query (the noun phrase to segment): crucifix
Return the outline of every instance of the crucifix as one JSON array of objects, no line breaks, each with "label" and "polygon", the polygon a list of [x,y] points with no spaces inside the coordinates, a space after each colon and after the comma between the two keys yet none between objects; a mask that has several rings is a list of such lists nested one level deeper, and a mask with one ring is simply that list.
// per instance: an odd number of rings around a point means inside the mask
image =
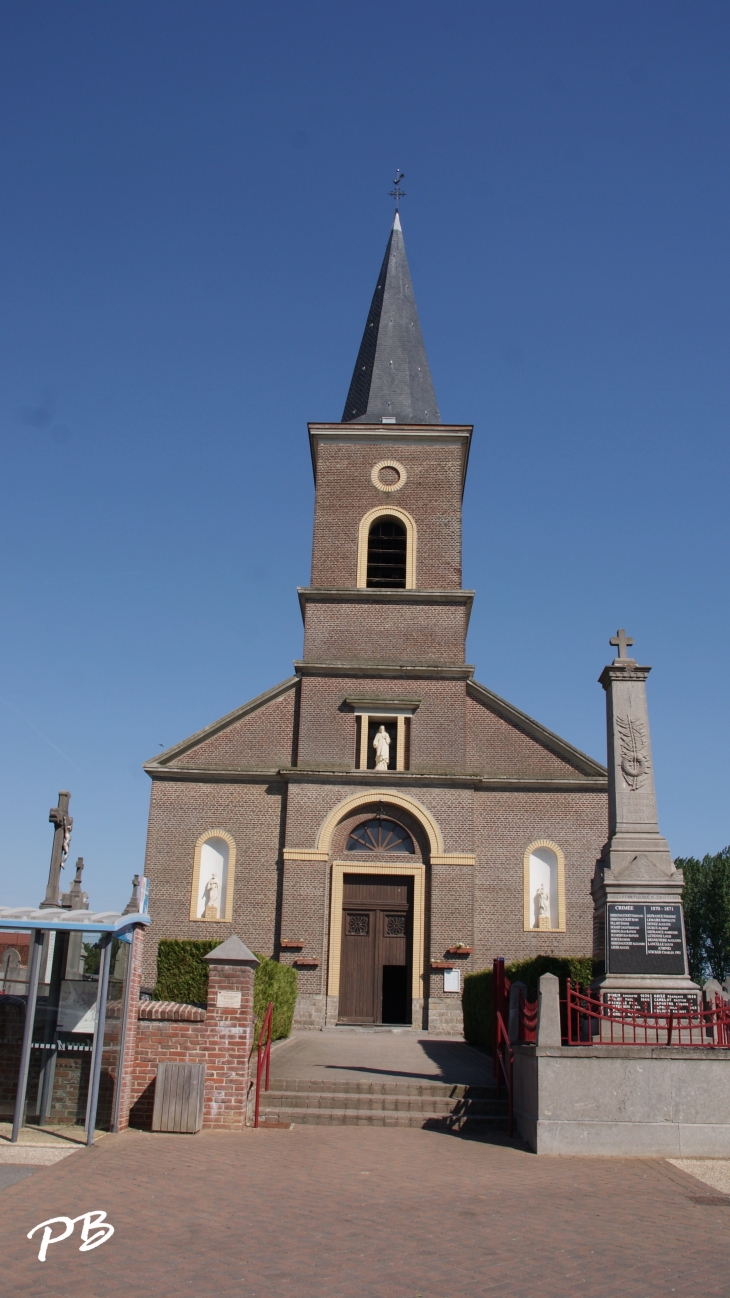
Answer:
[{"label": "crucifix", "polygon": [[73,818],[67,814],[71,795],[69,791],[59,791],[58,806],[50,809],[49,820],[54,826],[54,835],[48,881],[45,898],[40,904],[40,908],[58,908],[60,904],[59,894],[60,884],[60,872],[65,863],[69,850]]},{"label": "crucifix", "polygon": [[625,629],[621,628],[617,631],[616,635],[610,639],[610,645],[618,647],[618,658],[626,660],[628,657],[627,652],[627,647],[634,645],[634,639],[626,635]]},{"label": "crucifix", "polygon": [[400,199],[406,196],[405,191],[402,190],[401,183],[404,179],[404,173],[401,172],[400,168],[397,168],[397,172],[393,182],[395,187],[393,191],[389,191],[389,196],[393,197],[395,201],[395,209],[398,213]]}]

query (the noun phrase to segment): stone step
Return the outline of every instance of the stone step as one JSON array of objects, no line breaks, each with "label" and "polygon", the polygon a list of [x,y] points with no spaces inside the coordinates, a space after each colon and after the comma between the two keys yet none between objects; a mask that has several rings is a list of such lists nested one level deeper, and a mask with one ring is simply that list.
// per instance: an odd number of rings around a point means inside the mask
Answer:
[{"label": "stone step", "polygon": [[380,1081],[357,1082],[339,1081],[324,1082],[319,1080],[271,1078],[269,1093],[277,1092],[331,1095],[371,1095],[441,1097],[453,1099],[493,1099],[497,1094],[495,1086],[474,1086],[440,1083]]},{"label": "stone step", "polygon": [[262,1111],[260,1121],[263,1126],[276,1124],[365,1126],[378,1127],[410,1127],[452,1130],[470,1129],[492,1131],[502,1131],[508,1128],[507,1115],[475,1116],[460,1113],[439,1115],[430,1115],[413,1111],[409,1112],[381,1110],[365,1111],[354,1109],[317,1109],[281,1107]]},{"label": "stone step", "polygon": [[262,1103],[294,1110],[324,1111],[333,1109],[366,1112],[388,1111],[446,1115],[452,1113],[486,1116],[505,1113],[505,1101],[492,1095],[488,1099],[466,1097],[436,1096],[424,1096],[401,1094],[380,1094],[376,1095],[345,1093],[284,1091],[275,1093],[271,1091],[262,1093]]}]

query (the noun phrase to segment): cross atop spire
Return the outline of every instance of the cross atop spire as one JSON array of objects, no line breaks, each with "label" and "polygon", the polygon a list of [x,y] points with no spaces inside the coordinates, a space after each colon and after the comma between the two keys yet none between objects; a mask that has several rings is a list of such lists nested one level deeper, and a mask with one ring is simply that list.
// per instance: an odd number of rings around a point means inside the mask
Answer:
[{"label": "cross atop spire", "polygon": [[405,249],[397,202],[403,194],[398,182],[404,178],[399,172],[395,185],[396,210],[393,225],[368,315],[341,422],[416,424],[437,424],[441,422],[422,336]]},{"label": "cross atop spire", "polygon": [[400,199],[406,196],[400,185],[404,178],[404,175],[398,166],[396,176],[394,179],[394,189],[389,192],[389,196],[393,197],[395,201],[395,211],[398,212]]}]

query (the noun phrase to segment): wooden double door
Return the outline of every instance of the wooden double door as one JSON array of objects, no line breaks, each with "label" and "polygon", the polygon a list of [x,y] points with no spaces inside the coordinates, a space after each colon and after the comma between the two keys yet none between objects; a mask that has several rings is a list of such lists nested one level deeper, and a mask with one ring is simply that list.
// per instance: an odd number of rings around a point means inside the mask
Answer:
[{"label": "wooden double door", "polygon": [[363,1024],[411,1023],[413,880],[409,876],[344,875],[341,962],[338,1018],[341,1022]]}]

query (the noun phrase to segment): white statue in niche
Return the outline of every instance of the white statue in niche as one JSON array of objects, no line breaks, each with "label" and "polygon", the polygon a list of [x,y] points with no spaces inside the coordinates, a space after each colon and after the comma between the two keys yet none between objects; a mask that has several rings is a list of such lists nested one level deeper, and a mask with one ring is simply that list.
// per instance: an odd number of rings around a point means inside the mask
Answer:
[{"label": "white statue in niche", "polygon": [[535,905],[537,925],[538,928],[550,928],[550,901],[549,894],[544,883],[541,882],[539,887],[535,895]]},{"label": "white statue in niche", "polygon": [[204,913],[203,917],[206,919],[218,919],[219,913],[219,900],[220,890],[218,880],[215,874],[212,874],[206,884],[204,891]]},{"label": "white statue in niche", "polygon": [[226,915],[228,904],[230,847],[227,841],[215,834],[208,837],[203,843],[200,850],[197,913],[198,919],[219,920]]},{"label": "white statue in niche", "polygon": [[391,740],[382,723],[373,741],[373,746],[375,750],[375,770],[387,770],[389,765],[389,751]]},{"label": "white statue in niche", "polygon": [[536,930],[553,930],[558,928],[559,923],[558,904],[558,859],[555,851],[549,846],[537,846],[530,851],[529,866],[529,893],[531,912],[530,927]]}]

